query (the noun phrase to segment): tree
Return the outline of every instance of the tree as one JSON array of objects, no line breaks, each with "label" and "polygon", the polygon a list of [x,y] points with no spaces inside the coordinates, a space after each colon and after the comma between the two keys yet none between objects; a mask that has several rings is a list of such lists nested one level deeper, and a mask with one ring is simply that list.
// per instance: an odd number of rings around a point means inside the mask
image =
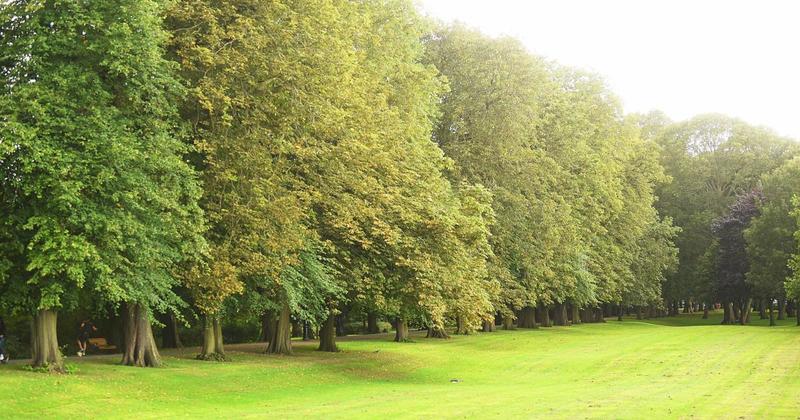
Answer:
[{"label": "tree", "polygon": [[784,283],[791,274],[789,261],[796,248],[793,238],[794,232],[798,229],[796,221],[792,216],[792,197],[800,188],[800,158],[795,157],[773,171],[763,176],[762,180],[764,199],[759,205],[759,215],[753,219],[745,232],[749,270],[746,276],[746,281],[753,289],[755,295],[760,299],[778,299],[782,301],[786,298]]},{"label": "tree", "polygon": [[4,88],[0,100],[4,120],[0,129],[3,212],[5,248],[15,250],[12,269],[18,276],[10,279],[15,295],[3,298],[33,315],[33,364],[60,367],[61,361],[55,334],[57,310],[74,306],[76,293],[83,288],[110,305],[122,304],[126,324],[124,364],[155,367],[161,363],[150,329],[152,309],[165,310],[181,303],[172,290],[180,266],[197,257],[204,247],[202,213],[197,203],[200,193],[195,174],[182,158],[187,150],[175,135],[175,103],[181,89],[172,74],[172,67],[162,56],[166,33],[161,29],[160,4],[152,1],[127,1],[114,3],[69,1],[57,3],[13,1],[4,3],[1,36],[4,48],[1,76]]},{"label": "tree", "polygon": [[736,320],[743,324],[747,323],[752,303],[751,288],[744,278],[749,269],[749,265],[744,233],[753,218],[759,214],[758,206],[763,200],[763,193],[758,189],[739,195],[736,200],[729,208],[728,214],[714,220],[712,230],[718,241],[718,250],[715,285],[717,296],[727,307],[733,308],[734,314],[739,313],[738,317],[734,316],[735,320],[727,317],[725,321],[731,323]]}]

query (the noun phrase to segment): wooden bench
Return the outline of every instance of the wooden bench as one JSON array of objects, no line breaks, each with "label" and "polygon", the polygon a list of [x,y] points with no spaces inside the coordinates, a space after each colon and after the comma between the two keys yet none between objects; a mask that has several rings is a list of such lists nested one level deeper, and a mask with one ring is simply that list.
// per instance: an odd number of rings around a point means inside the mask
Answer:
[{"label": "wooden bench", "polygon": [[88,343],[90,347],[96,349],[101,352],[111,352],[116,350],[117,348],[116,346],[108,343],[107,339],[102,337],[96,338],[89,338]]}]

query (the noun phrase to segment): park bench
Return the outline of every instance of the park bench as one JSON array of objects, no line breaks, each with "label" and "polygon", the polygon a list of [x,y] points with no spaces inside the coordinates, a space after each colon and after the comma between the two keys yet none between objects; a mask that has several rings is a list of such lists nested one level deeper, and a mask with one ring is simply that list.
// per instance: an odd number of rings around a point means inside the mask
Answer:
[{"label": "park bench", "polygon": [[106,352],[112,352],[116,351],[117,347],[115,345],[108,343],[107,339],[102,337],[96,338],[89,338],[88,343],[91,348],[99,352],[105,353]]}]

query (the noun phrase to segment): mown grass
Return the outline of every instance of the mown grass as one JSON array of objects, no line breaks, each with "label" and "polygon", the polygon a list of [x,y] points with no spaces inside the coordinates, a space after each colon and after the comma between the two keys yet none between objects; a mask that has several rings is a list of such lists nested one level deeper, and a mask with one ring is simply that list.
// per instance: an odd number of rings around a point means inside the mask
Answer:
[{"label": "mown grass", "polygon": [[314,351],[312,343],[295,345],[297,355],[290,357],[260,355],[261,344],[228,346],[234,361],[225,364],[192,360],[194,349],[165,353],[165,369],[140,369],[118,366],[116,356],[68,361],[80,369],[74,375],[50,375],[27,372],[19,364],[0,367],[0,417],[129,417],[146,418],[185,417],[228,418],[234,417],[419,418],[468,417],[637,418],[797,418],[800,413],[800,330],[791,318],[770,329],[756,315],[752,327],[720,326],[718,313],[703,321],[698,314],[651,321],[626,321],[532,330],[502,331],[455,337],[449,340],[415,338],[415,343],[395,344],[387,334],[364,340],[340,341],[341,353],[329,354]]}]

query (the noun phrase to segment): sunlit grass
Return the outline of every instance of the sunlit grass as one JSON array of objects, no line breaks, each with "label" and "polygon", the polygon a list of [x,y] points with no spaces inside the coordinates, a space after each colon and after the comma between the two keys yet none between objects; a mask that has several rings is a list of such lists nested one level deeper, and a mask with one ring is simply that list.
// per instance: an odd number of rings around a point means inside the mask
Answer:
[{"label": "sunlit grass", "polygon": [[[344,417],[525,417],[607,418],[680,417],[719,418],[796,418],[800,410],[800,330],[790,318],[773,327],[720,326],[718,313],[703,321],[698,314],[651,321],[626,321],[532,330],[501,331],[441,340],[416,337],[414,343],[396,344],[386,334],[367,340],[340,341],[341,353],[329,354],[314,351],[313,343],[296,343],[296,356],[287,357],[261,355],[262,344],[228,346],[234,361],[225,364],[192,360],[194,349],[165,353],[165,369],[139,369],[116,365],[117,357],[68,360],[80,368],[75,375],[53,376],[28,372],[18,365],[0,367],[0,405],[3,417],[16,416],[164,418],[168,417]],[[754,324],[764,325],[755,315]]]}]

